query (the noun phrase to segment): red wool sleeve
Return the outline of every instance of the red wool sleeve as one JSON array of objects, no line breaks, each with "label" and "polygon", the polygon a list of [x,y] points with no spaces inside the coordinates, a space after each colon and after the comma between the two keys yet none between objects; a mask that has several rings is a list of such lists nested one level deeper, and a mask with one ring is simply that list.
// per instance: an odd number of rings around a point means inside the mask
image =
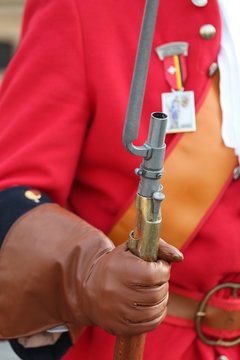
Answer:
[{"label": "red wool sleeve", "polygon": [[65,0],[39,1],[29,0],[26,5],[21,40],[17,51],[7,70],[2,84],[0,98],[0,166],[1,170],[0,183],[0,189],[15,185],[27,185],[44,190],[55,201],[63,205],[68,197],[69,190],[73,181],[84,137],[90,116],[90,103],[88,96],[82,36],[78,10],[73,0]]}]

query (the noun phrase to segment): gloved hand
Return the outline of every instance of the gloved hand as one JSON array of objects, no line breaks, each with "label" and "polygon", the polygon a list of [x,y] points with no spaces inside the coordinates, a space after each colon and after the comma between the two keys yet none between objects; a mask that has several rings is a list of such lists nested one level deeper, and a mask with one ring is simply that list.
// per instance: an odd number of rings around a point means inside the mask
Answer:
[{"label": "gloved hand", "polygon": [[170,265],[166,261],[160,260],[154,263],[146,262],[137,257],[127,250],[127,243],[125,243],[100,257],[90,269],[84,281],[84,294],[82,298],[82,309],[88,318],[88,323],[98,325],[110,333],[117,335],[134,335],[149,331],[157,327],[164,317],[166,313],[166,307],[168,299],[168,283],[170,272]]},{"label": "gloved hand", "polygon": [[128,251],[126,243],[116,248],[104,234],[68,211],[55,204],[44,204],[26,213],[15,222],[6,236],[0,255],[0,288],[5,290],[0,295],[0,339],[15,338],[32,335],[56,326],[64,324],[74,333],[81,325],[97,325],[114,334],[123,335],[132,335],[152,330],[159,324],[165,315],[166,311],[168,283],[170,268],[168,261],[180,260],[181,256],[176,249],[160,242],[159,254],[163,251],[163,259],[153,263],[148,263],[136,257]]}]

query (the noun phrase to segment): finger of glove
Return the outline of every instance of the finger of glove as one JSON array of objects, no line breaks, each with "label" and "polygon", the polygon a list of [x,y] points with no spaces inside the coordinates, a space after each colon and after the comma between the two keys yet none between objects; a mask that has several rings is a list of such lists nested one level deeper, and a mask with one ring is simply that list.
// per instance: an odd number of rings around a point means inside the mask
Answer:
[{"label": "finger of glove", "polygon": [[183,259],[183,254],[175,247],[169,244],[162,239],[160,237],[159,242],[158,255],[158,259],[161,259],[171,263],[172,262],[181,262]]},{"label": "finger of glove", "polygon": [[159,315],[151,319],[148,318],[140,322],[135,322],[137,323],[132,322],[128,322],[125,326],[121,326],[121,328],[116,331],[118,336],[119,335],[130,336],[138,335],[144,333],[149,332],[157,328],[159,325],[164,319],[167,313],[167,308],[165,308]]},{"label": "finger of glove", "polygon": [[[166,307],[168,299],[168,282],[160,287],[160,289],[154,289],[149,291],[148,289],[141,289],[137,292],[136,289],[126,289],[122,288],[119,294],[117,301],[114,300],[115,296],[112,297],[110,293],[104,301],[101,301],[101,309],[100,314],[101,320],[98,319],[98,324],[101,324],[101,326],[111,323],[111,328],[116,330],[117,323],[128,323],[132,318],[136,323],[139,322],[146,321],[146,319],[151,319],[159,316],[160,312]],[[111,311],[111,316],[108,316],[109,310]]]},{"label": "finger of glove", "polygon": [[137,288],[131,289],[131,292],[129,292],[128,301],[125,303],[129,304],[129,308],[138,309],[142,307],[142,308],[153,307],[162,303],[168,296],[168,283],[164,283],[163,285],[152,288],[145,287],[143,288]]},{"label": "finger of glove", "polygon": [[126,249],[126,245],[124,244],[111,251],[111,265],[113,272],[119,267],[119,276],[121,277],[121,281],[128,286],[132,287],[135,286],[146,286],[150,287],[154,286],[158,286],[168,281],[170,274],[170,267],[169,263],[165,261],[159,260],[155,262],[147,262],[134,255],[130,251]]},{"label": "finger of glove", "polygon": [[126,309],[126,312],[124,316],[123,316],[126,322],[134,324],[148,322],[153,320],[159,317],[165,310],[167,306],[168,300],[168,294],[166,294],[160,301],[160,302],[154,304],[144,303],[143,304],[139,303],[134,303],[132,308],[130,309]]},{"label": "finger of glove", "polygon": [[140,259],[135,259],[129,252],[129,258],[131,258],[131,261],[129,261],[127,267],[126,265],[126,270],[129,274],[125,281],[129,287],[134,288],[149,288],[156,287],[160,286],[168,281],[170,276],[170,271],[171,267],[170,267],[169,263],[162,260],[158,260],[157,262],[146,262]]}]

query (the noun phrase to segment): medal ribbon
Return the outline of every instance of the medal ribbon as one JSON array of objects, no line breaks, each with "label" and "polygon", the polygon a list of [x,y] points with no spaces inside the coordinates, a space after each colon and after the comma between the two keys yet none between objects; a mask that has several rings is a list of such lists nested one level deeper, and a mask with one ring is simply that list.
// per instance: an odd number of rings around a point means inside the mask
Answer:
[{"label": "medal ribbon", "polygon": [[177,90],[181,90],[183,87],[187,77],[187,73],[186,58],[183,54],[177,55],[179,54],[176,54],[172,56],[165,57],[163,61],[164,63],[164,68],[165,78],[169,85],[170,85],[171,89]]}]

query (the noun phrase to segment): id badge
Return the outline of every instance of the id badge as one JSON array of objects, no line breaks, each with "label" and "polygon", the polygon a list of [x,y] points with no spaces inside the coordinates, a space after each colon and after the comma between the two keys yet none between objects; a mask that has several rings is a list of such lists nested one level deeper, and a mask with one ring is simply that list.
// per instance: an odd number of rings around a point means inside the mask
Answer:
[{"label": "id badge", "polygon": [[169,118],[167,126],[167,133],[173,133],[192,132],[196,131],[195,105],[194,104],[194,91],[175,91],[171,92],[162,94],[162,108],[163,112],[167,114]]}]

